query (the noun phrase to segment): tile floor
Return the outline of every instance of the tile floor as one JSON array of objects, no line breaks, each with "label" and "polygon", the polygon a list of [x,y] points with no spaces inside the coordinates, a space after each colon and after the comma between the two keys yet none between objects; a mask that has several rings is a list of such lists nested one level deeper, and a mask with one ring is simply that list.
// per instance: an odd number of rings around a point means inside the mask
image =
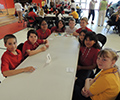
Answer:
[{"label": "tile floor", "polygon": [[[102,27],[98,27],[97,24],[97,19],[98,21],[97,17],[98,19],[97,15],[98,17],[98,13],[96,10],[95,14],[96,14],[94,22],[96,24],[91,25],[91,18],[89,21],[90,24],[88,24],[88,27],[97,33],[101,33],[105,35],[107,37],[107,41],[104,47],[102,48],[111,48],[115,50],[120,51],[120,36],[118,34],[114,33],[113,32],[111,28],[109,32],[110,33],[106,33],[106,29],[104,27],[105,27],[107,18],[105,19],[104,26]],[[14,33],[14,34],[17,38],[18,44],[22,42],[26,41],[27,33],[28,30],[26,29],[28,28],[24,29],[18,32]],[[3,39],[1,39],[0,42],[0,48],[5,48],[3,43]],[[1,57],[5,50],[1,49],[0,50],[0,57]],[[120,57],[116,63],[119,67],[120,65]],[[3,78],[2,74],[0,74],[0,81],[4,80],[4,76]],[[88,17],[87,16],[87,12],[88,11],[84,12],[86,13],[84,16]],[[76,25],[79,29],[80,25],[79,24]],[[120,56],[120,53],[117,54]],[[1,65],[1,61],[0,59],[0,63]]]}]

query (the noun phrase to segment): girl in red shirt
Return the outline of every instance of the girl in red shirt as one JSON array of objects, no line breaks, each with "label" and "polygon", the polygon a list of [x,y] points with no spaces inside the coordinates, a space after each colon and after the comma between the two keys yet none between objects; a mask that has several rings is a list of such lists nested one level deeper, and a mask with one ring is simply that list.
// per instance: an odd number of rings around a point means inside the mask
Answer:
[{"label": "girl in red shirt", "polygon": [[87,33],[83,41],[83,45],[84,46],[80,47],[79,57],[77,69],[77,74],[75,75],[79,78],[77,79],[75,84],[77,84],[80,88],[81,90],[84,85],[85,79],[89,77],[90,77],[91,73],[92,73],[94,68],[98,65],[96,64],[97,56],[97,55],[100,50],[100,47],[97,40],[96,35],[94,32],[87,32]]},{"label": "girl in red shirt", "polygon": [[49,29],[48,28],[47,22],[44,20],[42,20],[40,24],[40,29],[36,30],[37,34],[38,34],[38,38],[41,39],[46,39],[50,34],[51,36],[51,30]]},{"label": "girl in red shirt", "polygon": [[57,24],[55,24],[57,25],[51,28],[51,33],[54,32],[65,32],[65,22],[63,20],[59,20]]}]

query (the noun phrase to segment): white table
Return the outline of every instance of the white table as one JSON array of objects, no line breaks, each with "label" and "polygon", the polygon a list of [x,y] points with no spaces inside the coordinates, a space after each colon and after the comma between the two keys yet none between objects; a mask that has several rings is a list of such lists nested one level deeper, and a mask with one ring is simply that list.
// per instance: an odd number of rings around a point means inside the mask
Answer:
[{"label": "white table", "polygon": [[[71,37],[55,36],[53,33],[48,39],[50,43],[50,47],[45,51],[41,53],[28,57],[22,64],[17,67],[20,68],[21,68],[32,65],[37,69],[32,73],[23,73],[9,77],[3,81],[0,85],[0,99],[3,100],[71,100],[72,96],[73,89],[76,71],[78,57],[79,47],[79,42],[74,38],[70,36]],[[48,64],[46,64],[46,56],[49,52],[53,60]],[[70,67],[72,72],[68,72],[66,71],[67,67],[69,69]]]},{"label": "white table", "polygon": [[48,14],[44,17],[56,17],[56,15],[54,14]]}]

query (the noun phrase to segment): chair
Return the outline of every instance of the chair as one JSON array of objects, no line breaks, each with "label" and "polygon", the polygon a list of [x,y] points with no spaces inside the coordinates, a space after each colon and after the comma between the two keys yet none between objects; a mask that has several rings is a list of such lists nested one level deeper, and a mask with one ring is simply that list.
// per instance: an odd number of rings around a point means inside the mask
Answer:
[{"label": "chair", "polygon": [[120,91],[119,94],[118,94],[116,99],[114,100],[120,100]]},{"label": "chair", "polygon": [[30,16],[25,17],[27,18],[27,27],[29,28],[33,28],[34,26],[34,22],[28,22],[30,21],[28,20],[33,20],[34,21],[34,19]]},{"label": "chair", "polygon": [[[105,44],[107,40],[106,36],[100,33],[99,33],[97,34],[96,35],[96,36],[98,40],[102,45],[100,46],[101,48],[102,50],[102,48]],[[90,78],[94,78],[97,73],[101,71],[102,70],[97,67],[99,66],[96,66],[95,70],[92,74],[91,72]]]},{"label": "chair", "polygon": [[98,40],[102,45],[103,46],[99,46],[102,48],[105,44],[107,40],[106,36],[100,33],[99,33],[96,35]]},{"label": "chair", "polygon": [[20,43],[17,47],[17,49],[19,49],[22,53],[22,50],[24,43]]},{"label": "chair", "polygon": [[[107,22],[107,26],[106,24],[105,29],[107,29],[107,33],[108,33],[111,27],[116,25],[115,24],[116,15],[112,15]],[[110,26],[109,27],[109,28],[106,27]]]}]

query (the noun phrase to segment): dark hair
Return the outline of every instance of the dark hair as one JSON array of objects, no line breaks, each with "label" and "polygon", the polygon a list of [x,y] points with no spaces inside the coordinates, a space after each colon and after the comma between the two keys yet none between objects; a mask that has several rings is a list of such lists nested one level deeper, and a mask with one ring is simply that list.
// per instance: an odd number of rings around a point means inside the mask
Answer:
[{"label": "dark hair", "polygon": [[39,24],[40,29],[41,29],[41,25],[44,20],[47,24],[47,21],[44,19],[42,19]]},{"label": "dark hair", "polygon": [[75,8],[71,8],[71,10],[75,11]]},{"label": "dark hair", "polygon": [[4,36],[4,44],[6,44],[8,39],[14,38],[16,41],[17,43],[17,38],[12,34],[8,34]]},{"label": "dark hair", "polygon": [[87,32],[83,41],[83,46],[85,46],[85,43],[84,43],[87,38],[89,38],[91,40],[95,41],[95,43],[92,47],[99,49],[101,49],[99,44],[98,41],[97,37],[96,36],[95,32]]},{"label": "dark hair", "polygon": [[33,10],[32,6],[29,10],[29,12],[33,11]]},{"label": "dark hair", "polygon": [[[85,36],[88,31],[85,29],[83,30],[81,30],[79,34],[83,33],[81,32],[85,33]],[[80,38],[79,38],[79,42],[82,47],[83,45],[83,41],[80,40]]]},{"label": "dark hair", "polygon": [[57,24],[56,25],[57,29],[58,27],[58,25],[60,21],[62,22],[63,26],[61,29],[64,29],[65,27],[65,22],[63,20],[59,20]]},{"label": "dark hair", "polygon": [[31,29],[31,30],[28,31],[27,35],[27,39],[28,39],[31,33],[36,35],[38,38],[38,35],[36,31]]}]

